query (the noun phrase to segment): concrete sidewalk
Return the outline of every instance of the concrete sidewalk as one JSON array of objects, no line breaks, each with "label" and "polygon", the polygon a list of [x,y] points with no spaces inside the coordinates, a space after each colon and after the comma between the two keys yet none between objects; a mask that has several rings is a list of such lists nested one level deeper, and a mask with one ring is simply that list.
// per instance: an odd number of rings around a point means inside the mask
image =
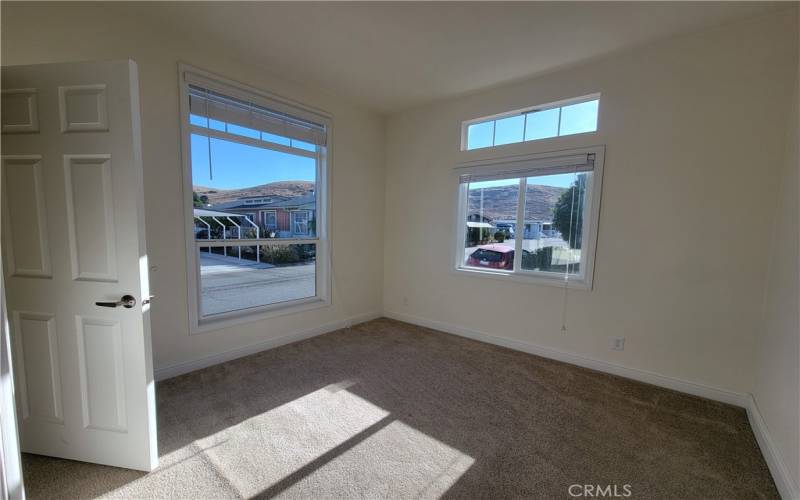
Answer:
[{"label": "concrete sidewalk", "polygon": [[210,255],[201,253],[200,263],[201,267],[202,309],[204,315],[214,314],[316,296],[316,267],[314,262],[284,266],[278,266],[214,254]]}]

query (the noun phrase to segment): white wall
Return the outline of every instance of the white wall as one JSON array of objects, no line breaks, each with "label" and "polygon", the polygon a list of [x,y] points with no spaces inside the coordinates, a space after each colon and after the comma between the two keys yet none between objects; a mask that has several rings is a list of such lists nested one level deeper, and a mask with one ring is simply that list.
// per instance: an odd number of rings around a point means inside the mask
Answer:
[{"label": "white wall", "polygon": [[[783,10],[764,17],[664,41],[560,71],[394,115],[387,126],[384,310],[398,317],[475,331],[732,391],[749,392],[753,389],[753,353],[761,316],[771,231],[778,193],[779,172],[784,162],[787,102],[791,100],[797,60],[795,37],[798,24],[792,10]],[[569,292],[566,335],[560,332],[563,294],[558,288],[470,276],[451,272],[456,188],[452,170],[457,162],[486,152],[459,153],[459,124],[463,120],[601,91],[599,133],[504,147],[509,154],[602,144],[607,145],[594,290]],[[626,336],[625,352],[611,351],[611,338]]]},{"label": "white wall", "polygon": [[[384,119],[342,99],[273,74],[267,69],[255,66],[198,35],[181,34],[153,20],[138,18],[135,5],[86,4],[2,3],[2,61],[4,65],[96,59],[132,58],[138,63],[140,80],[147,235],[150,264],[156,268],[151,274],[152,291],[156,295],[152,309],[154,366],[157,370],[294,333],[339,324],[352,317],[381,313],[383,250],[382,246]],[[180,148],[177,67],[180,60],[256,87],[324,110],[334,115],[334,162],[332,168],[332,222],[334,285],[331,307],[262,321],[189,337]]]},{"label": "white wall", "polygon": [[799,73],[792,107],[787,107],[790,111],[787,139],[786,157],[781,174],[781,195],[775,207],[771,250],[764,304],[762,327],[758,333],[755,363],[755,379],[753,395],[774,444],[783,461],[789,476],[794,480],[795,494],[799,494],[800,476],[800,315],[798,311],[800,304],[800,233],[800,206],[798,199],[800,164],[798,129],[800,89],[800,73]]}]

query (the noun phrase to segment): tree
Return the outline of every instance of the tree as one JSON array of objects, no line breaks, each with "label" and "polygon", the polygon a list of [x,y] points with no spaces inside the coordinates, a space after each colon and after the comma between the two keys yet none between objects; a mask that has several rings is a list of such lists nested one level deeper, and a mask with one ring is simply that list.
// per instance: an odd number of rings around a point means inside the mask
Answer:
[{"label": "tree", "polygon": [[195,208],[201,208],[205,207],[208,203],[208,197],[205,195],[198,195],[198,193],[193,191],[193,204]]},{"label": "tree", "polygon": [[579,174],[569,189],[563,192],[554,206],[553,211],[553,227],[560,232],[563,239],[569,244],[570,248],[577,249],[581,249],[582,239],[582,228],[583,220],[582,216],[584,195],[586,187],[586,174]]}]

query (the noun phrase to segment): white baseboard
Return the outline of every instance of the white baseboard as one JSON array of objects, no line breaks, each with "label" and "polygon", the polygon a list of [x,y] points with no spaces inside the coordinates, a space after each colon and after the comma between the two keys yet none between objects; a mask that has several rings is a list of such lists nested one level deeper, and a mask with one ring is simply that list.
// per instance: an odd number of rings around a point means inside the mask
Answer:
[{"label": "white baseboard", "polygon": [[302,340],[367,321],[383,316],[380,312],[373,312],[356,315],[348,318],[309,329],[290,333],[253,344],[225,351],[198,359],[191,360],[160,368],[154,369],[154,377],[156,381],[160,381],[197,370],[273,348]]},{"label": "white baseboard", "polygon": [[538,345],[532,343],[495,336],[482,332],[451,324],[438,321],[390,311],[384,311],[384,316],[398,320],[489,343],[603,372],[631,379],[744,408],[748,407],[750,395],[666,376],[639,369],[627,367],[586,357],[579,355]]},{"label": "white baseboard", "polygon": [[785,500],[800,500],[800,488],[793,479],[780,453],[770,435],[765,421],[759,410],[755,399],[749,394],[749,399],[747,410],[748,417],[750,424],[760,448],[781,496]]}]

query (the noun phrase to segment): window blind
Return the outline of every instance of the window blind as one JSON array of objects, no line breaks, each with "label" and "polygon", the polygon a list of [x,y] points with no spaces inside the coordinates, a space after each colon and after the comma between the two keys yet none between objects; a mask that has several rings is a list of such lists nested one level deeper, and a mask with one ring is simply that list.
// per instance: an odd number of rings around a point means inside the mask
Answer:
[{"label": "window blind", "polygon": [[294,117],[288,114],[276,111],[236,98],[225,95],[215,91],[191,84],[189,88],[189,103],[190,113],[211,120],[215,120],[297,140],[306,142],[319,146],[327,146],[327,133],[324,125]]},{"label": "window blind", "polygon": [[593,170],[595,157],[593,153],[535,159],[510,160],[489,165],[480,165],[460,167],[456,169],[459,174],[459,183],[467,183],[528,177],[566,173],[588,172]]}]

